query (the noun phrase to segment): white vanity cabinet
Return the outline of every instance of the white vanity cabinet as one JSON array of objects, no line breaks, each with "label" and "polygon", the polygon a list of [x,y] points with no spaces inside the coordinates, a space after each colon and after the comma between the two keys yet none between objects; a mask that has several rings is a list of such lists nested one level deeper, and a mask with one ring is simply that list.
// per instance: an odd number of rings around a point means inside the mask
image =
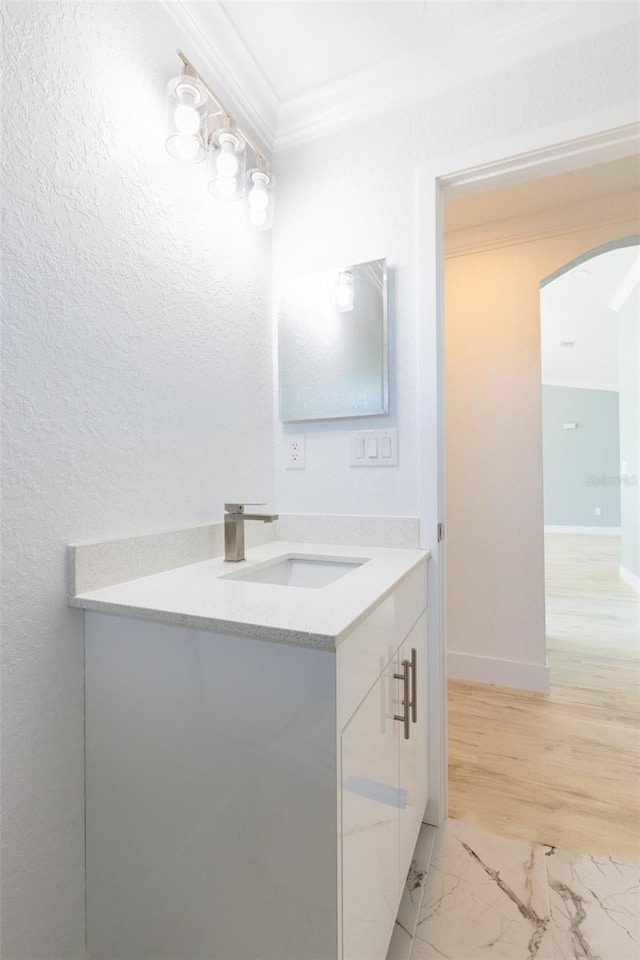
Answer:
[{"label": "white vanity cabinet", "polygon": [[426,614],[424,612],[406,639],[394,654],[341,733],[342,831],[342,913],[343,953],[345,960],[385,958],[403,887],[412,857],[427,801],[426,654]]},{"label": "white vanity cabinet", "polygon": [[[89,956],[101,960],[384,960],[427,800],[426,560],[422,560],[334,649],[260,639],[86,611],[87,910]],[[393,717],[403,714],[403,661],[412,662],[418,664],[408,683],[417,706],[407,725]]]},{"label": "white vanity cabinet", "polygon": [[398,672],[402,672],[402,664],[408,660],[411,667],[412,693],[411,721],[408,740],[404,737],[402,729],[398,730],[399,740],[399,782],[402,793],[400,811],[400,855],[403,872],[400,882],[404,884],[409,864],[413,856],[428,797],[428,771],[426,761],[428,747],[427,708],[427,614],[424,612],[399,650],[398,659]]}]

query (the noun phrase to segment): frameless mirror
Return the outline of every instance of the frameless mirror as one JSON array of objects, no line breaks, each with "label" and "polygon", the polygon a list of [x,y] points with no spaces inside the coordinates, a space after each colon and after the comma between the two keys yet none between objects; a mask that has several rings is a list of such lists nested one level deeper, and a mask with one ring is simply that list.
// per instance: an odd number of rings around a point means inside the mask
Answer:
[{"label": "frameless mirror", "polygon": [[388,340],[386,259],[379,259],[327,272],[313,274],[287,281],[281,288],[278,321],[278,367],[280,419],[286,421],[329,419],[382,415],[388,413]]}]

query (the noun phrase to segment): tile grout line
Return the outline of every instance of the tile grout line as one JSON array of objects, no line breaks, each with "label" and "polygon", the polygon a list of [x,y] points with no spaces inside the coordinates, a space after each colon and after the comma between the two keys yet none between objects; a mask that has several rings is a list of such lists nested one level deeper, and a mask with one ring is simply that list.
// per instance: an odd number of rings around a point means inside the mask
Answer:
[{"label": "tile grout line", "polygon": [[[412,960],[413,951],[414,947],[417,928],[422,910],[428,875],[431,864],[436,839],[439,828],[434,827],[426,861],[423,881],[421,886],[420,895],[415,916],[407,960]],[[433,826],[429,824],[424,824],[427,826]]]},{"label": "tile grout line", "polygon": [[553,931],[553,919],[551,903],[551,893],[549,877],[548,862],[547,862],[550,857],[555,855],[556,847],[551,844],[541,844],[543,852],[544,872],[544,877],[546,885],[546,896],[548,908],[548,922],[549,944],[553,958],[556,958]]}]

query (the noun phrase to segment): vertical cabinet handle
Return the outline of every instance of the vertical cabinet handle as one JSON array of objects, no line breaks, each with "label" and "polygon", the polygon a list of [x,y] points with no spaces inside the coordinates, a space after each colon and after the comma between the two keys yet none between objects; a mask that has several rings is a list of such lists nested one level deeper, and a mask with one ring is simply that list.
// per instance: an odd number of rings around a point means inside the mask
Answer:
[{"label": "vertical cabinet handle", "polygon": [[412,647],[411,654],[411,718],[413,723],[417,723],[417,649]]},{"label": "vertical cabinet handle", "polygon": [[394,678],[403,681],[403,694],[404,698],[402,702],[404,709],[404,715],[394,715],[394,719],[403,723],[404,729],[404,739],[408,740],[410,736],[410,713],[411,705],[410,694],[411,680],[410,676],[411,664],[410,660],[403,660],[402,663],[403,672],[400,674],[394,673]]}]

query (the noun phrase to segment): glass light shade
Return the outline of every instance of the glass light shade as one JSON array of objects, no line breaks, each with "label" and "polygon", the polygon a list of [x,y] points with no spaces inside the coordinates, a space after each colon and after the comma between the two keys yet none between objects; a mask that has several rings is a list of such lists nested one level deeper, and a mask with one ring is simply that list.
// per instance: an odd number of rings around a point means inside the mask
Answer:
[{"label": "glass light shade", "polygon": [[253,174],[252,184],[248,196],[248,204],[250,209],[254,211],[266,211],[269,205],[269,196],[267,187],[268,179],[268,175],[264,174],[261,176],[257,172]]},{"label": "glass light shade", "polygon": [[208,94],[205,88],[199,79],[184,72],[170,81],[168,85],[168,92],[170,99],[172,98],[182,104],[188,104],[199,110],[204,106],[208,98]]},{"label": "glass light shade", "polygon": [[275,183],[273,175],[266,168],[265,161],[259,161],[261,165],[249,171],[247,179],[248,184],[247,205],[244,220],[246,225],[258,231],[266,231],[271,229],[273,218],[274,196],[274,189]]},{"label": "glass light shade", "polygon": [[209,191],[215,196],[223,200],[237,200],[242,199],[244,192],[245,144],[241,136],[228,123],[214,132],[211,138],[210,165],[211,178],[208,184]]},{"label": "glass light shade", "polygon": [[197,77],[184,73],[171,80],[168,86],[168,101],[170,134],[166,141],[167,152],[175,159],[184,163],[200,163],[206,158],[206,144],[202,133],[204,108],[208,98],[207,91]]},{"label": "glass light shade", "polygon": [[249,208],[247,218],[250,225],[256,229],[261,229],[265,227],[268,217],[268,213],[266,209]]},{"label": "glass light shade", "polygon": [[203,140],[200,134],[189,134],[177,132],[167,138],[166,143],[167,152],[175,159],[185,163],[197,163],[201,162],[205,159],[207,151]]},{"label": "glass light shade", "polygon": [[235,200],[240,199],[239,185],[236,178],[224,178],[221,177],[209,182],[209,189],[212,194],[220,199],[227,200]]}]

